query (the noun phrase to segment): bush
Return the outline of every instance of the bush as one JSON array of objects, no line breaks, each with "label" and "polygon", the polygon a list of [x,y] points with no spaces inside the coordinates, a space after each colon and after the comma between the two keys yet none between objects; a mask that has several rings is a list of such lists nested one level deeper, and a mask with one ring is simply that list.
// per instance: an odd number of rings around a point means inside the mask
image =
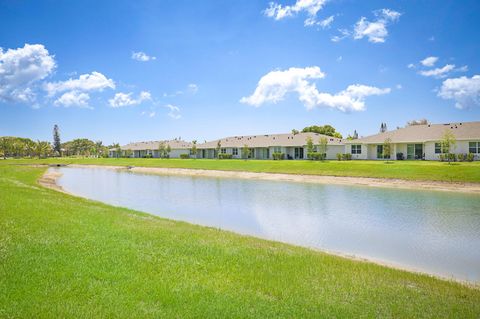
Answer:
[{"label": "bush", "polygon": [[344,153],[346,154],[342,154],[342,160],[351,160],[352,158],[352,154],[348,153]]},{"label": "bush", "polygon": [[439,160],[442,162],[446,161],[445,160],[445,155],[444,154],[440,154],[439,156]]},{"label": "bush", "polygon": [[272,153],[272,156],[273,160],[284,160],[285,158],[285,154],[280,152],[276,152]]},{"label": "bush", "polygon": [[474,154],[472,153],[468,153],[466,157],[466,159],[468,162],[472,162],[474,159]]},{"label": "bush", "polygon": [[218,155],[218,159],[232,159],[232,154],[221,153]]},{"label": "bush", "polygon": [[342,155],[344,154],[338,153],[336,155],[337,160],[340,161],[342,160]]},{"label": "bush", "polygon": [[311,160],[324,160],[326,159],[326,155],[324,152],[323,154],[318,152],[311,152],[307,153],[307,158]]},{"label": "bush", "polygon": [[[142,157],[144,158],[152,158],[153,157],[152,154],[147,154]],[[126,156],[124,157],[129,157],[127,156]]]},{"label": "bush", "polygon": [[449,155],[448,153],[448,158],[450,162],[455,162],[456,160],[456,155],[454,153],[450,153]]},{"label": "bush", "polygon": [[457,158],[459,162],[462,162],[466,160],[467,155],[465,154],[460,153],[460,154],[457,155]]},{"label": "bush", "polygon": [[399,160],[404,160],[404,154],[401,152],[400,152],[396,154],[396,159]]},{"label": "bush", "polygon": [[183,153],[185,154],[180,154],[180,158],[183,159],[189,159],[190,158],[189,154],[187,154]]}]

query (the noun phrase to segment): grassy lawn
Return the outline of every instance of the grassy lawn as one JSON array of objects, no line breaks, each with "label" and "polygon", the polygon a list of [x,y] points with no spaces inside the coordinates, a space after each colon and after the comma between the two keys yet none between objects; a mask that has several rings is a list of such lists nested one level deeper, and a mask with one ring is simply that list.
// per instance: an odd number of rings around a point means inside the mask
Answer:
[{"label": "grassy lawn", "polygon": [[120,159],[62,158],[60,159],[30,160],[6,160],[10,163],[66,163],[108,165],[135,166],[204,169],[227,170],[257,172],[341,176],[388,178],[394,178],[410,180],[422,180],[456,182],[465,182],[480,183],[480,162],[447,163],[432,161],[392,161],[387,163],[383,161],[329,161],[321,162],[303,161],[243,160],[216,160],[200,159],[196,160],[166,159]]},{"label": "grassy lawn", "polygon": [[[220,230],[167,220],[136,212],[70,196],[40,187],[36,182],[45,169],[13,165],[8,161],[0,162],[0,318],[124,317],[169,318],[291,318],[312,317],[453,318],[478,318],[480,313],[480,290],[426,276],[387,268],[373,264],[353,261],[298,247],[238,235]],[[297,169],[318,167],[325,163],[287,162],[278,164],[271,162],[164,161],[146,160],[85,160],[77,162],[89,163],[186,166],[200,168],[222,165],[223,169],[245,169],[249,165],[259,170],[287,167],[281,165],[292,164]]]}]

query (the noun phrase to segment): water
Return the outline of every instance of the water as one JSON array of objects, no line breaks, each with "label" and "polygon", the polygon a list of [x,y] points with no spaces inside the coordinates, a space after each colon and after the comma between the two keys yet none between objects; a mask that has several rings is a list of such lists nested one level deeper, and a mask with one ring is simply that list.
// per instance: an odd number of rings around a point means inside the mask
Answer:
[{"label": "water", "polygon": [[167,218],[220,228],[263,238],[309,247],[353,255],[443,276],[475,282],[480,282],[480,196],[468,194],[337,185],[324,185],[303,183],[200,177],[151,175],[97,168],[68,168],[53,168],[64,174],[58,182],[66,191],[106,203],[130,208]]}]

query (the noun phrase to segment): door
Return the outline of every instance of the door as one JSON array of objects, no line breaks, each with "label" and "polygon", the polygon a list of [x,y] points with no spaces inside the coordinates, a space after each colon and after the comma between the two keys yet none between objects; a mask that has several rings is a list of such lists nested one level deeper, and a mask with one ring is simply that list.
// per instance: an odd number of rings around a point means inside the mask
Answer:
[{"label": "door", "polygon": [[304,157],[304,152],[303,148],[298,148],[298,147],[294,149],[294,155],[295,159],[303,159]]},{"label": "door", "polygon": [[407,159],[415,159],[419,160],[423,159],[423,144],[407,144]]}]

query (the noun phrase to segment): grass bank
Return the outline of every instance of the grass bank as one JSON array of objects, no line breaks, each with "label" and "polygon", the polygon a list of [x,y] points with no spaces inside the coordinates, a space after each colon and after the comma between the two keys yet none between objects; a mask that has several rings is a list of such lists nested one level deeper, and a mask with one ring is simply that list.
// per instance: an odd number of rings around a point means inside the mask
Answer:
[{"label": "grass bank", "polygon": [[242,160],[218,160],[200,159],[196,160],[190,159],[186,160],[178,159],[143,159],[123,158],[119,159],[103,158],[98,159],[88,158],[61,158],[57,159],[27,160],[7,160],[8,163],[62,163],[131,166],[178,168],[236,171],[316,175],[363,177],[431,181],[458,182],[480,183],[480,162],[465,162],[448,164],[443,162],[427,161],[393,161],[389,162],[379,161],[326,161],[322,162],[310,161],[304,161]]},{"label": "grass bank", "polygon": [[298,247],[252,238],[214,229],[163,219],[126,209],[117,208],[42,188],[36,182],[45,169],[26,166],[5,165],[6,161],[0,164],[0,317],[37,318],[79,317],[218,318],[386,317],[405,318],[477,318],[480,313],[480,290],[435,278],[342,258]]}]

